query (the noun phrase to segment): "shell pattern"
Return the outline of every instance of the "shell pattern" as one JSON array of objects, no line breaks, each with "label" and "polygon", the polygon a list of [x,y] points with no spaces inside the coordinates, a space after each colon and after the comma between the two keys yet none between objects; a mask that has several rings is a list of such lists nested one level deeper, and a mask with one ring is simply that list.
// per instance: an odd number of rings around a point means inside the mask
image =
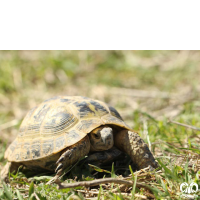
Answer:
[{"label": "shell pattern", "polygon": [[40,159],[57,153],[70,146],[75,144],[83,138],[94,129],[102,125],[108,124],[115,125],[131,130],[129,126],[125,124],[121,117],[114,107],[109,106],[103,102],[85,97],[77,96],[57,96],[43,102],[39,106],[35,107],[28,112],[20,127],[18,136],[9,146],[5,153],[5,157],[10,161],[19,162]]}]

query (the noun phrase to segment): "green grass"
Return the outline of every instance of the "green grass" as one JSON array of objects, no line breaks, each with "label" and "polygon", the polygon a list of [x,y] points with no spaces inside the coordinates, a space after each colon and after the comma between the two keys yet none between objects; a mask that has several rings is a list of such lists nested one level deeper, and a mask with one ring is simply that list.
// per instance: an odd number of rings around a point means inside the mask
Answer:
[{"label": "green grass", "polygon": [[[200,127],[200,87],[199,83],[200,71],[200,51],[0,51],[0,170],[6,162],[3,157],[7,145],[11,143],[16,136],[21,122],[28,110],[47,98],[57,95],[81,95],[102,100],[117,108],[126,122],[137,131],[148,144],[147,136],[144,131],[148,132],[153,153],[160,164],[160,169],[156,172],[144,172],[137,176],[129,167],[130,162],[127,157],[126,163],[122,165],[105,166],[100,169],[88,166],[76,166],[61,180],[70,182],[83,180],[91,180],[102,177],[126,176],[130,175],[129,179],[145,183],[150,189],[139,188],[135,185],[131,188],[122,189],[115,184],[103,185],[88,189],[88,194],[98,199],[134,199],[129,195],[134,194],[136,199],[144,197],[158,199],[181,199],[180,184],[184,182],[196,182],[200,189],[200,167],[199,163],[200,145],[200,136],[199,132],[169,122],[169,119],[190,125]],[[88,195],[82,191],[86,189],[82,187],[72,189],[57,190],[56,184],[49,186],[44,184],[54,175],[50,174],[44,174],[37,176],[26,176],[21,171],[16,175],[11,175],[9,185],[1,184],[0,189],[0,199],[86,199]],[[130,89],[129,93],[125,93],[123,88]],[[164,98],[162,92],[169,95]],[[156,92],[156,96],[152,97],[153,92]],[[110,191],[111,187],[115,192]]]}]

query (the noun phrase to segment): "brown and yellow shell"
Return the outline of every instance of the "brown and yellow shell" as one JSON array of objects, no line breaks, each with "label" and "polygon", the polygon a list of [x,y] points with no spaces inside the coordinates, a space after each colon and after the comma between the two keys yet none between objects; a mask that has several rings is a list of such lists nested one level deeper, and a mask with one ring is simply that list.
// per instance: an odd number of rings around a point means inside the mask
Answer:
[{"label": "brown and yellow shell", "polygon": [[28,112],[20,127],[18,136],[9,146],[5,153],[5,157],[10,161],[19,162],[40,159],[57,153],[70,146],[75,144],[83,138],[94,129],[102,125],[108,124],[120,126],[126,129],[130,129],[128,125],[126,125],[119,114],[116,109],[100,101],[80,96],[58,96],[47,100],[40,104],[39,106],[35,107]]}]

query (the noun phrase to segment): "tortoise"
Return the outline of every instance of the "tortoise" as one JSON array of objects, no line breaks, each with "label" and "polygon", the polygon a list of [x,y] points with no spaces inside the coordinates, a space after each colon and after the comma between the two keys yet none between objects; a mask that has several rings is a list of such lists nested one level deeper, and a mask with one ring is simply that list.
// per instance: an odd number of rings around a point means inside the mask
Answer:
[{"label": "tortoise", "polygon": [[19,129],[19,132],[16,138],[7,149],[4,156],[8,161],[7,163],[1,172],[1,176],[5,181],[7,178],[10,170],[11,172],[17,169],[21,164],[28,168],[36,171],[43,170],[55,171],[57,176],[61,175],[64,170],[69,166],[74,164],[81,158],[89,154],[88,160],[96,158],[100,161],[106,160],[108,156],[113,157],[117,154],[116,149],[126,153],[130,156],[135,166],[140,169],[150,166],[154,168],[157,168],[157,163],[154,158],[148,147],[141,137],[125,123],[120,115],[115,108],[101,101],[81,96],[57,96],[44,101],[40,105],[33,108],[28,112]]}]

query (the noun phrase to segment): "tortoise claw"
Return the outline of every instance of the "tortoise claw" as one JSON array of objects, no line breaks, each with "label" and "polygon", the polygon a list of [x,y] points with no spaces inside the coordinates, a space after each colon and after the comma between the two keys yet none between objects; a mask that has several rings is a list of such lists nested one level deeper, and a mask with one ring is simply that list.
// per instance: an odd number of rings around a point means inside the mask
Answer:
[{"label": "tortoise claw", "polygon": [[63,161],[64,159],[64,157],[62,157],[58,159],[56,163],[57,164]]},{"label": "tortoise claw", "polygon": [[69,150],[69,149],[57,160],[56,164],[57,164],[64,161],[66,158],[67,157],[70,159],[72,155],[72,150]]},{"label": "tortoise claw", "polygon": [[56,174],[62,167],[63,169],[63,164],[61,163],[60,163],[55,170]]}]

